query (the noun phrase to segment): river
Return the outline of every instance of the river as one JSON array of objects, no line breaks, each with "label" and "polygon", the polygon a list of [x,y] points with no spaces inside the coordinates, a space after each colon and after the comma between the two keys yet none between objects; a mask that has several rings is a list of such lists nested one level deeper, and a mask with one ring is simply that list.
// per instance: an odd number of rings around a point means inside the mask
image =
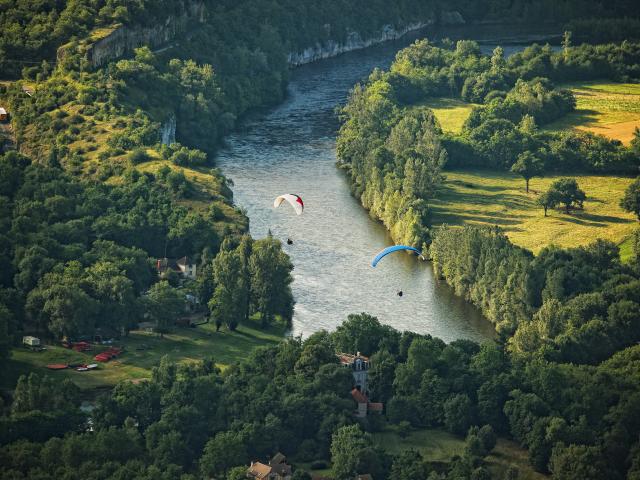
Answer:
[{"label": "river", "polygon": [[[430,264],[402,253],[390,255],[375,268],[370,267],[371,259],[380,249],[393,243],[384,227],[369,216],[356,199],[351,196],[345,176],[336,168],[335,142],[338,123],[334,109],[345,102],[350,88],[377,67],[388,68],[398,50],[413,40],[414,36],[296,68],[292,73],[287,100],[275,108],[251,115],[236,133],[229,136],[216,161],[225,175],[233,180],[234,201],[249,215],[251,234],[256,238],[265,237],[270,232],[281,240],[294,265],[292,289],[296,303],[291,334],[305,337],[321,329],[333,330],[351,313],[366,312],[376,316],[380,321],[397,329],[431,334],[448,342],[461,338],[482,341],[493,338],[493,327],[475,307],[455,295],[447,285],[435,278]],[[287,204],[273,210],[273,199],[281,193],[297,193],[305,200],[305,213],[298,217]],[[495,45],[485,44],[482,50],[491,51]],[[518,47],[505,48],[507,54]],[[283,243],[290,237],[294,245]]]}]

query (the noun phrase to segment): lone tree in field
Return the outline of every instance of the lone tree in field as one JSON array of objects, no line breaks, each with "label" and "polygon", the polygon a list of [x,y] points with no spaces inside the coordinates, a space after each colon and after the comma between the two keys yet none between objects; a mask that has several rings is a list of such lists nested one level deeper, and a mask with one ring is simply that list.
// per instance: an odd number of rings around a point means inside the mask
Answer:
[{"label": "lone tree in field", "polygon": [[625,192],[624,197],[620,200],[620,205],[625,211],[635,213],[640,221],[640,176],[634,182],[629,185]]},{"label": "lone tree in field", "polygon": [[516,161],[511,168],[511,172],[522,176],[525,180],[527,194],[529,191],[529,183],[530,179],[536,176],[542,176],[544,169],[544,165],[543,161],[530,152],[526,151],[519,155]]},{"label": "lone tree in field", "polygon": [[553,208],[558,204],[558,200],[554,192],[548,191],[540,195],[537,200],[537,204],[543,207],[544,211],[544,216],[547,217],[547,212],[548,208]]},{"label": "lone tree in field", "polygon": [[546,194],[551,196],[559,203],[565,205],[565,212],[569,213],[571,208],[577,207],[582,208],[586,195],[584,191],[580,189],[576,180],[572,178],[562,178],[553,182]]}]

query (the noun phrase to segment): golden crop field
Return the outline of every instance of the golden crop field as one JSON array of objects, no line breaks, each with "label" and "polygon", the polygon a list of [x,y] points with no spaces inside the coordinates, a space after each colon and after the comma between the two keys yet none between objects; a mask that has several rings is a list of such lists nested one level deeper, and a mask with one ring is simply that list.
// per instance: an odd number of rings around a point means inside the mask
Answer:
[{"label": "golden crop field", "polygon": [[617,139],[627,144],[632,140],[635,128],[640,128],[640,84],[628,84],[589,82],[583,82],[562,86],[573,91],[577,102],[576,110],[546,127],[550,129],[567,129],[572,128],[602,135],[612,139]]}]

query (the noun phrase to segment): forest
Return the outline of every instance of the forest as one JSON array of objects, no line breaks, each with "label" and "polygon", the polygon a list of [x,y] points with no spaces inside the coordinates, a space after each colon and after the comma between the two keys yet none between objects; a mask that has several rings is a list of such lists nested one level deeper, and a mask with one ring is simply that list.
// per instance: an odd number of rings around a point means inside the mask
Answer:
[{"label": "forest", "polygon": [[[305,340],[293,339],[254,350],[241,362],[222,372],[208,359],[182,366],[163,360],[154,370],[152,380],[137,384],[123,383],[101,398],[92,416],[94,432],[84,432],[83,418],[76,413],[79,397],[72,386],[52,383],[34,374],[18,383],[13,402],[2,421],[1,478],[206,478],[245,479],[248,462],[279,450],[303,462],[325,465],[331,460],[335,479],[347,480],[364,473],[392,480],[493,478],[485,462],[499,435],[510,435],[528,449],[529,461],[539,472],[551,472],[554,479],[636,478],[640,467],[637,414],[640,391],[637,344],[618,351],[602,362],[580,359],[570,364],[552,360],[553,356],[514,348],[518,334],[505,344],[482,344],[461,340],[447,343],[427,335],[396,331],[366,314],[351,315],[335,332],[320,331]],[[372,434],[389,427],[405,430],[435,426],[466,437],[464,452],[447,465],[427,463],[416,450],[392,457],[372,441]],[[561,304],[566,324],[549,325],[550,304],[541,308],[532,321],[546,331],[555,328],[559,337],[599,304],[618,316],[637,299],[637,279],[614,289],[615,300],[591,290]],[[339,364],[335,351],[359,351],[371,357],[370,386],[372,398],[386,402],[386,418],[373,416],[361,421],[352,416],[353,404],[349,392],[352,382],[351,370]],[[311,479],[305,469],[294,469],[293,479]],[[618,330],[606,333],[626,335],[621,316]],[[506,478],[518,478],[517,470],[507,470]]]}]

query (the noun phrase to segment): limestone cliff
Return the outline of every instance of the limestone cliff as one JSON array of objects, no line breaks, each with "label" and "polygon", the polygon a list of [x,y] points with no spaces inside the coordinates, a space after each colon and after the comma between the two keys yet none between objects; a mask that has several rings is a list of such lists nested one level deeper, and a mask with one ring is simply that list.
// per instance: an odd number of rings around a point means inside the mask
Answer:
[{"label": "limestone cliff", "polygon": [[432,19],[427,21],[412,23],[402,28],[397,29],[390,25],[385,25],[378,35],[364,39],[358,32],[353,31],[348,33],[346,41],[342,42],[330,40],[322,44],[318,43],[301,51],[288,53],[288,63],[295,66],[313,62],[321,59],[333,57],[343,53],[364,48],[387,41],[397,39],[411,31],[417,30],[434,23]]},{"label": "limestone cliff", "polygon": [[[102,36],[98,30],[88,39],[84,41],[81,47],[89,64],[95,69],[130,53],[136,48],[146,45],[153,49],[161,46],[168,45],[175,39],[186,32],[196,24],[205,22],[206,8],[204,2],[187,0],[183,5],[182,14],[175,16],[168,16],[162,23],[151,26],[138,26],[116,25],[109,29],[101,29],[105,31]],[[59,48],[57,54],[59,62],[71,46],[66,45]]]}]

